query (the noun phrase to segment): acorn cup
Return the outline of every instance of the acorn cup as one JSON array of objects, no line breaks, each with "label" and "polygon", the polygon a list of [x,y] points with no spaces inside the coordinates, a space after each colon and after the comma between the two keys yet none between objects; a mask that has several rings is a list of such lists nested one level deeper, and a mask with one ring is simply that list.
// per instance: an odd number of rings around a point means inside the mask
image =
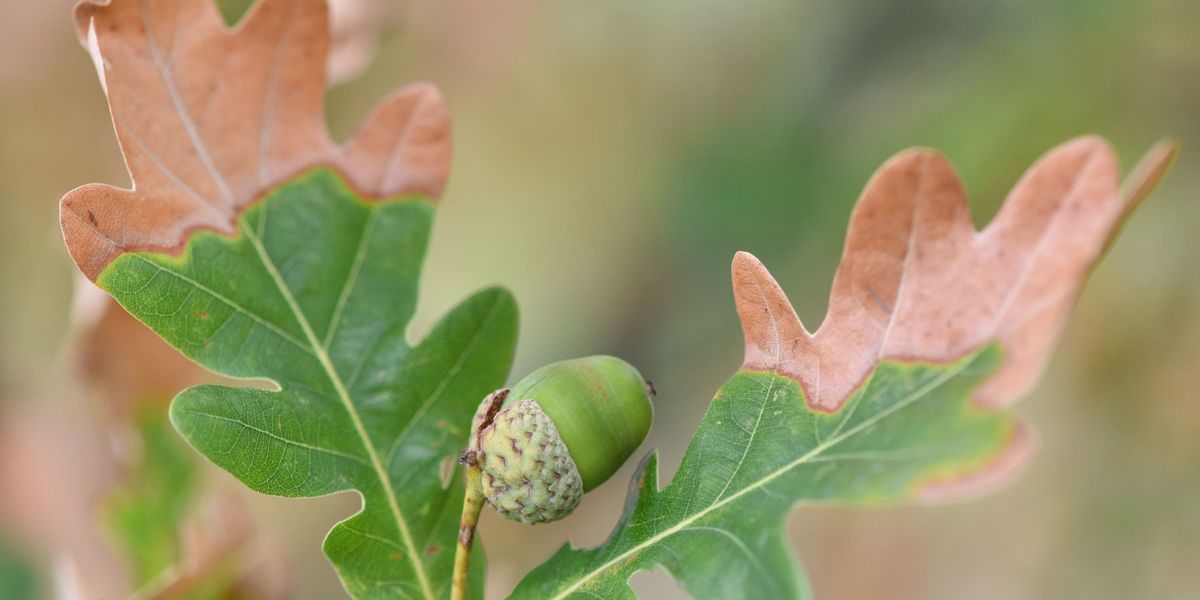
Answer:
[{"label": "acorn cup", "polygon": [[594,356],[553,363],[532,372],[509,389],[497,390],[483,400],[473,420],[468,446],[460,461],[467,465],[467,490],[459,536],[459,551],[456,559],[454,599],[465,593],[466,564],[480,510],[484,501],[507,519],[533,524],[555,521],[572,513],[586,492],[602,484],[616,472],[644,440],[651,426],[653,388],[631,364],[612,356]]}]

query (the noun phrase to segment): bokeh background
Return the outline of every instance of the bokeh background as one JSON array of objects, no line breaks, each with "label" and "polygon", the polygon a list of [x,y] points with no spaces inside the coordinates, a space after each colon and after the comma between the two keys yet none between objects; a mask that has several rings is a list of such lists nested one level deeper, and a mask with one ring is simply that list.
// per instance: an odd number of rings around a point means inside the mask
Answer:
[{"label": "bokeh background", "polygon": [[[346,138],[376,99],[409,80],[433,80],[447,96],[455,127],[455,164],[431,244],[415,337],[461,296],[497,282],[514,290],[523,311],[516,377],[551,360],[603,351],[636,363],[658,386],[655,426],[647,445],[662,452],[664,481],[674,471],[712,394],[739,363],[742,348],[727,275],[734,251],[751,250],[771,268],[807,324],[820,322],[852,203],[871,172],[889,156],[914,144],[938,148],[953,160],[968,188],[977,225],[987,223],[1011,185],[1042,152],[1075,135],[1098,132],[1113,142],[1126,166],[1163,134],[1175,137],[1184,148],[1172,174],[1133,219],[1089,283],[1043,382],[1015,407],[1041,433],[1042,449],[1023,479],[999,494],[951,507],[899,507],[860,511],[801,506],[787,524],[818,598],[1196,598],[1200,585],[1200,204],[1200,7],[1193,0],[905,0],[658,0],[536,2],[512,0],[334,0],[347,67],[328,97],[327,112],[335,138]],[[0,82],[0,598],[47,597],[61,589],[114,598],[132,591],[137,562],[122,551],[106,507],[135,472],[150,439],[128,435],[146,409],[121,404],[131,394],[167,399],[180,380],[165,376],[152,395],[114,374],[163,354],[155,340],[131,334],[92,348],[109,318],[78,299],[76,275],[58,234],[57,201],[65,191],[88,182],[128,183],[93,66],[74,38],[67,0],[2,0]],[[339,598],[341,589],[319,549],[327,527],[358,508],[353,494],[298,501],[257,496],[185,452],[197,466],[193,488],[236,497],[253,529],[253,571],[272,573],[265,596]],[[529,529],[486,516],[481,531],[490,562],[488,597],[503,597],[518,578],[567,540],[581,546],[601,542],[617,519],[630,473],[628,466],[563,522]],[[633,578],[647,599],[682,596],[662,571]],[[225,0],[222,7],[233,21],[249,2]]]}]

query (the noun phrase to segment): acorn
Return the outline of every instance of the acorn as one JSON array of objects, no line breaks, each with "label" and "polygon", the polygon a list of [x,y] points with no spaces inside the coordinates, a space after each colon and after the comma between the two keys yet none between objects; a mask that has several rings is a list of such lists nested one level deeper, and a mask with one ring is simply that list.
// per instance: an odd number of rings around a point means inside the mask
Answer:
[{"label": "acorn", "polygon": [[487,503],[505,518],[526,523],[540,523],[558,520],[573,512],[585,493],[605,482],[643,442],[651,426],[653,411],[650,399],[654,389],[631,364],[612,356],[593,356],[554,363],[538,369],[507,390],[500,390],[486,397],[476,414],[466,460],[480,468],[482,491]]}]

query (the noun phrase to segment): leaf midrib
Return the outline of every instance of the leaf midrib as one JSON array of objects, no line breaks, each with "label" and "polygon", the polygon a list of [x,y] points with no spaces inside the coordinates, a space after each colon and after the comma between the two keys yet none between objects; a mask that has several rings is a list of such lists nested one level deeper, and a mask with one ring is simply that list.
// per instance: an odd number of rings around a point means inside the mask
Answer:
[{"label": "leaf midrib", "polygon": [[[744,487],[736,492],[683,519],[673,526],[637,544],[577,579],[573,584],[554,596],[551,600],[562,600],[578,590],[583,584],[630,557],[679,532],[700,519],[747,494],[764,486],[792,470],[809,462],[830,448],[895,412],[913,403],[961,372],[972,360],[962,360],[943,371],[893,406],[816,446],[804,455]],[[861,402],[875,378],[871,379],[862,392]]]},{"label": "leaf midrib", "polygon": [[145,37],[152,61],[162,80],[173,108],[198,157],[217,187],[225,203],[223,212],[227,218],[234,204],[234,197],[228,183],[216,165],[207,147],[204,143],[193,118],[188,111],[168,62],[159,46],[153,24],[147,14],[148,9],[146,0],[140,0],[138,6],[140,20],[145,32]]},{"label": "leaf midrib", "polygon": [[337,372],[328,354],[256,233],[242,221],[241,229],[253,246],[282,296],[297,320],[322,368],[332,384],[362,441],[370,463],[380,483],[410,558],[424,597],[431,600],[435,597],[407,522],[400,509],[396,495],[373,443],[343,381]]}]

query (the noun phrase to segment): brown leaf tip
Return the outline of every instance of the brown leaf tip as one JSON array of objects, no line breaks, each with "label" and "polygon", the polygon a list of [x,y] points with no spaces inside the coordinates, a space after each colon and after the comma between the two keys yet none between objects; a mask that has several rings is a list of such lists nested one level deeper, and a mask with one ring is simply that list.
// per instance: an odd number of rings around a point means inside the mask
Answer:
[{"label": "brown leaf tip", "polygon": [[1018,182],[991,223],[979,232],[973,227],[962,183],[945,157],[929,150],[910,150],[895,156],[875,173],[861,195],[851,217],[843,256],[836,273],[825,320],[814,334],[803,327],[782,290],[760,262],[748,253],[738,253],[733,262],[734,295],[746,342],[744,369],[772,370],[798,380],[812,409],[835,412],[881,359],[949,362],[992,342],[1001,343],[1005,363],[976,393],[977,403],[997,407],[1015,399],[1037,379],[1086,277],[1112,235],[1134,206],[1162,176],[1174,152],[1161,146],[1150,153],[1124,194],[1118,185],[1116,156],[1106,142],[1098,137],[1082,137],[1061,145],[1043,156]]},{"label": "brown leaf tip", "polygon": [[82,271],[93,281],[110,261],[127,250],[177,252],[194,229],[230,232],[239,212],[278,183],[308,169],[322,165],[337,169],[365,197],[384,198],[415,194],[437,199],[444,189],[450,162],[450,127],[444,101],[432,84],[415,84],[394,93],[376,107],[353,138],[340,148],[329,138],[324,118],[325,71],[330,42],[325,0],[260,0],[233,31],[226,27],[211,0],[108,0],[80,2],[75,8],[76,33],[93,58],[108,100],[117,137],[134,185],[129,191],[99,184],[77,188],[62,199],[60,220],[69,250]]}]

